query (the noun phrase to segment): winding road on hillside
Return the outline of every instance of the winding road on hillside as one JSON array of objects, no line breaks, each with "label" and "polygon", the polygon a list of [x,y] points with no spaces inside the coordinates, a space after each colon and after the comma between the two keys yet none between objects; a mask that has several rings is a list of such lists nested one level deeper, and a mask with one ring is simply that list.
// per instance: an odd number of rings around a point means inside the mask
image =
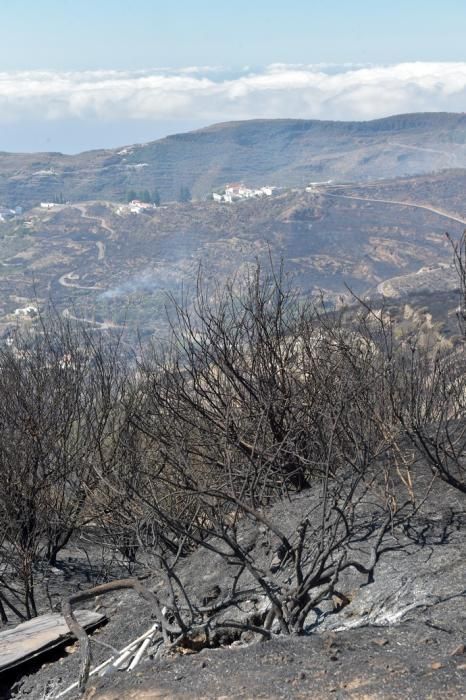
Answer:
[{"label": "winding road on hillside", "polygon": [[102,287],[95,285],[86,286],[72,280],[79,280],[80,276],[74,271],[73,271],[62,274],[59,278],[58,283],[63,287],[79,289],[84,290],[88,290],[105,291]]},{"label": "winding road on hillside", "polygon": [[[320,190],[319,193],[324,196],[329,197],[373,203],[379,203],[413,208],[427,211],[449,220],[466,226],[466,219],[457,216],[436,207],[426,204],[422,204],[409,201],[395,200],[380,198],[362,197],[364,196],[338,194],[327,192]],[[385,285],[391,281],[389,280],[384,280],[377,285],[377,293],[384,295],[385,291]],[[415,274],[419,274],[422,270]]]},{"label": "winding road on hillside", "polygon": [[80,323],[84,323],[89,324],[101,330],[118,329],[124,328],[124,326],[115,323],[111,321],[106,321],[102,322],[87,318],[83,317],[78,317],[72,314],[69,308],[65,308],[63,311],[63,317]]},{"label": "winding road on hillside", "polygon": [[[103,288],[96,285],[88,286],[82,285],[77,282],[80,278],[76,271],[70,271],[60,276],[58,282],[61,286],[84,290],[93,290],[103,292]],[[93,319],[82,317],[78,317],[72,314],[69,308],[63,310],[63,317],[82,323],[89,324],[101,330],[116,329],[123,327],[110,321],[99,322]],[[95,222],[103,229],[108,231],[110,239],[116,239],[116,233],[114,229],[108,225],[104,217],[88,215],[87,210],[87,206],[83,204],[76,204],[72,207],[79,210],[82,218]],[[105,241],[99,240],[95,242],[97,250],[97,262],[101,263],[105,260],[106,250],[106,245]]]},{"label": "winding road on hillside", "polygon": [[81,213],[82,218],[90,220],[99,222],[100,227],[106,230],[110,233],[110,238],[115,238],[116,236],[115,230],[107,224],[105,217],[96,216],[88,215],[87,212],[88,206],[81,204],[74,204],[72,208],[78,209]]},{"label": "winding road on hillside", "polygon": [[[58,283],[64,287],[85,290],[92,290],[103,291],[103,289],[97,285],[89,286],[82,285],[74,280],[79,280],[79,276],[75,271],[71,271],[59,276]],[[87,210],[87,206],[82,204],[77,204],[72,207],[79,210],[82,218],[95,222],[103,229],[109,232],[109,238],[113,240],[116,236],[115,230],[108,225],[104,217],[88,215]],[[97,249],[97,261],[100,263],[104,262],[106,253],[106,245],[105,241],[99,240],[95,242]]]},{"label": "winding road on hillside", "polygon": [[455,153],[439,149],[411,144],[402,143],[402,142],[391,141],[387,144],[398,148],[411,150],[415,151],[424,152],[431,154],[436,154],[445,156],[450,162],[450,167],[455,167],[453,166],[457,163],[457,159]]},{"label": "winding road on hillside", "polygon": [[372,198],[354,195],[346,195],[327,192],[319,190],[319,194],[328,197],[338,198],[373,203],[378,203],[408,207],[425,210],[450,220],[466,226],[466,220],[443,210],[427,204],[414,203],[410,201],[394,200],[379,198]]}]

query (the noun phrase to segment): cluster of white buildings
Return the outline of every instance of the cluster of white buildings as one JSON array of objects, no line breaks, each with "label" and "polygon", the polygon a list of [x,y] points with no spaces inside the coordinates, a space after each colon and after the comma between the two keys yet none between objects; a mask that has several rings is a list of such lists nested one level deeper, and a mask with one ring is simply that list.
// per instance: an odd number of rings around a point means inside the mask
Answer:
[{"label": "cluster of white buildings", "polygon": [[231,203],[238,200],[268,196],[272,196],[274,188],[269,186],[265,186],[260,188],[254,188],[254,189],[246,187],[243,183],[236,183],[225,186],[224,191],[220,193],[216,192],[211,193],[213,200],[217,202]]},{"label": "cluster of white buildings", "polygon": [[139,200],[132,200],[129,204],[129,211],[132,213],[141,213],[145,210],[151,210],[156,208],[156,205],[152,203],[143,202]]},{"label": "cluster of white buildings", "polygon": [[148,210],[152,210],[157,208],[155,204],[151,203],[143,202],[139,200],[133,200],[126,205],[119,206],[115,213],[119,214],[128,213],[140,214]]}]

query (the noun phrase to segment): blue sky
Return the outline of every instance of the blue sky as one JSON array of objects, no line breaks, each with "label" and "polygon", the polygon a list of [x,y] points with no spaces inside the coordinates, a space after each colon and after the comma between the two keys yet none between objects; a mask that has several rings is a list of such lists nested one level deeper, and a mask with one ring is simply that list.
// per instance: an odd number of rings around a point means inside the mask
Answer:
[{"label": "blue sky", "polygon": [[50,68],[64,70],[108,68],[129,69],[210,64],[236,66],[284,62],[288,63],[347,62],[457,61],[463,60],[466,23],[466,2],[461,0],[275,0],[122,0],[0,0],[2,33],[0,48],[0,66],[4,69]]},{"label": "blue sky", "polygon": [[0,0],[0,150],[63,150],[67,152],[144,141],[213,122],[256,117],[283,117],[357,119],[377,117],[404,111],[466,110],[465,0],[393,0],[386,2],[371,0],[268,0],[190,0]]}]

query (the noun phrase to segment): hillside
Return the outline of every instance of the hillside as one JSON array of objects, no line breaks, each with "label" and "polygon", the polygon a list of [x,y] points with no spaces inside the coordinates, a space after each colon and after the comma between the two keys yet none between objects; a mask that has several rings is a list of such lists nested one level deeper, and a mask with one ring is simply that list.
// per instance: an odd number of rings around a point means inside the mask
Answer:
[{"label": "hillside", "polygon": [[110,202],[82,202],[50,210],[34,208],[17,219],[1,224],[0,257],[0,327],[3,334],[16,322],[21,309],[51,297],[58,309],[86,319],[99,328],[126,323],[152,333],[165,318],[166,293],[194,287],[199,264],[219,283],[258,260],[267,265],[271,256],[276,265],[284,258],[287,272],[292,273],[303,295],[325,293],[327,298],[338,302],[349,286],[357,293],[383,294],[389,297],[422,292],[447,292],[457,286],[451,264],[451,250],[444,234],[447,229],[456,238],[464,229],[462,194],[466,171],[453,171],[439,175],[381,182],[376,186],[322,186],[307,190],[286,191],[267,198],[242,201],[229,205],[212,202],[173,203],[138,215]]},{"label": "hillside", "polygon": [[[134,672],[114,669],[101,677],[91,676],[85,700],[136,700],[162,698],[169,700],[269,698],[275,700],[302,698],[372,700],[397,700],[402,697],[461,699],[466,667],[464,637],[465,612],[463,583],[465,571],[464,500],[437,482],[434,491],[403,533],[387,534],[387,553],[381,557],[373,584],[365,586],[364,577],[356,572],[344,575],[341,584],[350,597],[349,604],[340,610],[335,596],[327,596],[309,616],[313,623],[304,635],[296,638],[276,635],[266,643],[256,643],[251,632],[235,638],[225,633],[222,640],[200,648],[178,648],[160,659],[152,648]],[[55,697],[78,678],[80,658],[77,644],[68,644],[4,676],[5,700]],[[147,630],[153,619],[151,605],[130,591],[99,597],[98,609],[108,616],[108,624],[92,635],[93,667],[105,661],[115,648],[120,649]],[[226,566],[218,555],[201,549],[181,561],[180,571],[194,595],[201,599],[207,591],[218,589],[224,597],[231,588],[235,568]],[[51,580],[53,601],[59,602],[65,591],[73,591],[86,570],[82,552],[71,545]],[[268,517],[275,515],[286,533],[292,536],[303,513],[307,514],[311,495],[307,492],[267,510]],[[239,529],[270,576],[271,551],[266,535],[248,523]],[[235,613],[238,617],[257,614],[260,605],[251,594]],[[147,587],[164,596],[165,583],[158,571],[150,576]],[[72,700],[82,697],[75,689],[64,696]],[[83,579],[81,587],[90,587]],[[291,564],[284,570],[290,575]]]},{"label": "hillside", "polygon": [[188,187],[194,197],[202,199],[215,188],[235,180],[244,180],[251,185],[269,184],[283,187],[302,186],[311,180],[359,181],[426,173],[447,168],[466,167],[466,114],[425,113],[404,115],[364,122],[339,122],[289,119],[244,121],[220,124],[188,133],[173,135],[153,142],[116,149],[92,151],[73,156],[55,153],[16,154],[0,153],[0,204],[28,206],[61,197],[66,201],[107,200],[122,201],[130,190],[158,190],[163,200],[168,201],[178,197],[181,186]]},{"label": "hillside", "polygon": [[[82,154],[0,155],[0,187],[5,203],[24,207],[0,215],[0,454],[3,478],[0,494],[0,609],[5,660],[0,665],[0,700],[65,697],[104,700],[155,698],[373,698],[462,698],[465,664],[465,375],[462,290],[465,285],[466,114],[404,116],[364,123],[264,121],[225,124],[139,146]],[[4,663],[14,638],[22,644],[24,619],[36,616],[41,638],[49,612],[67,636],[37,639],[12,663]],[[214,186],[233,180],[278,188],[227,202],[205,196]],[[81,604],[100,619],[88,640],[73,615]],[[122,203],[128,190],[157,190],[162,203]],[[192,189],[193,201],[173,201],[180,187]],[[38,207],[37,200],[62,202]],[[455,271],[452,244],[458,242]]]}]

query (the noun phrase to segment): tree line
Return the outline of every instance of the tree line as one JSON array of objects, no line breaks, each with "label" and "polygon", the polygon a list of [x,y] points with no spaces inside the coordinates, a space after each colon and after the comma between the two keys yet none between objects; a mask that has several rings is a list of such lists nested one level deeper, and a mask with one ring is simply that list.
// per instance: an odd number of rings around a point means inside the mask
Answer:
[{"label": "tree line", "polygon": [[137,191],[133,189],[127,191],[125,198],[127,202],[138,200],[144,203],[153,204],[156,206],[159,206],[161,202],[161,197],[159,192],[156,188],[152,191],[145,189],[141,191]]},{"label": "tree line", "polygon": [[[159,206],[162,200],[158,189],[150,190],[146,189],[138,191],[131,189],[126,192],[125,198],[128,203],[134,200],[138,200],[145,203],[150,203]],[[177,200],[181,203],[186,203],[192,200],[191,190],[186,186],[182,185],[179,190]]]}]

